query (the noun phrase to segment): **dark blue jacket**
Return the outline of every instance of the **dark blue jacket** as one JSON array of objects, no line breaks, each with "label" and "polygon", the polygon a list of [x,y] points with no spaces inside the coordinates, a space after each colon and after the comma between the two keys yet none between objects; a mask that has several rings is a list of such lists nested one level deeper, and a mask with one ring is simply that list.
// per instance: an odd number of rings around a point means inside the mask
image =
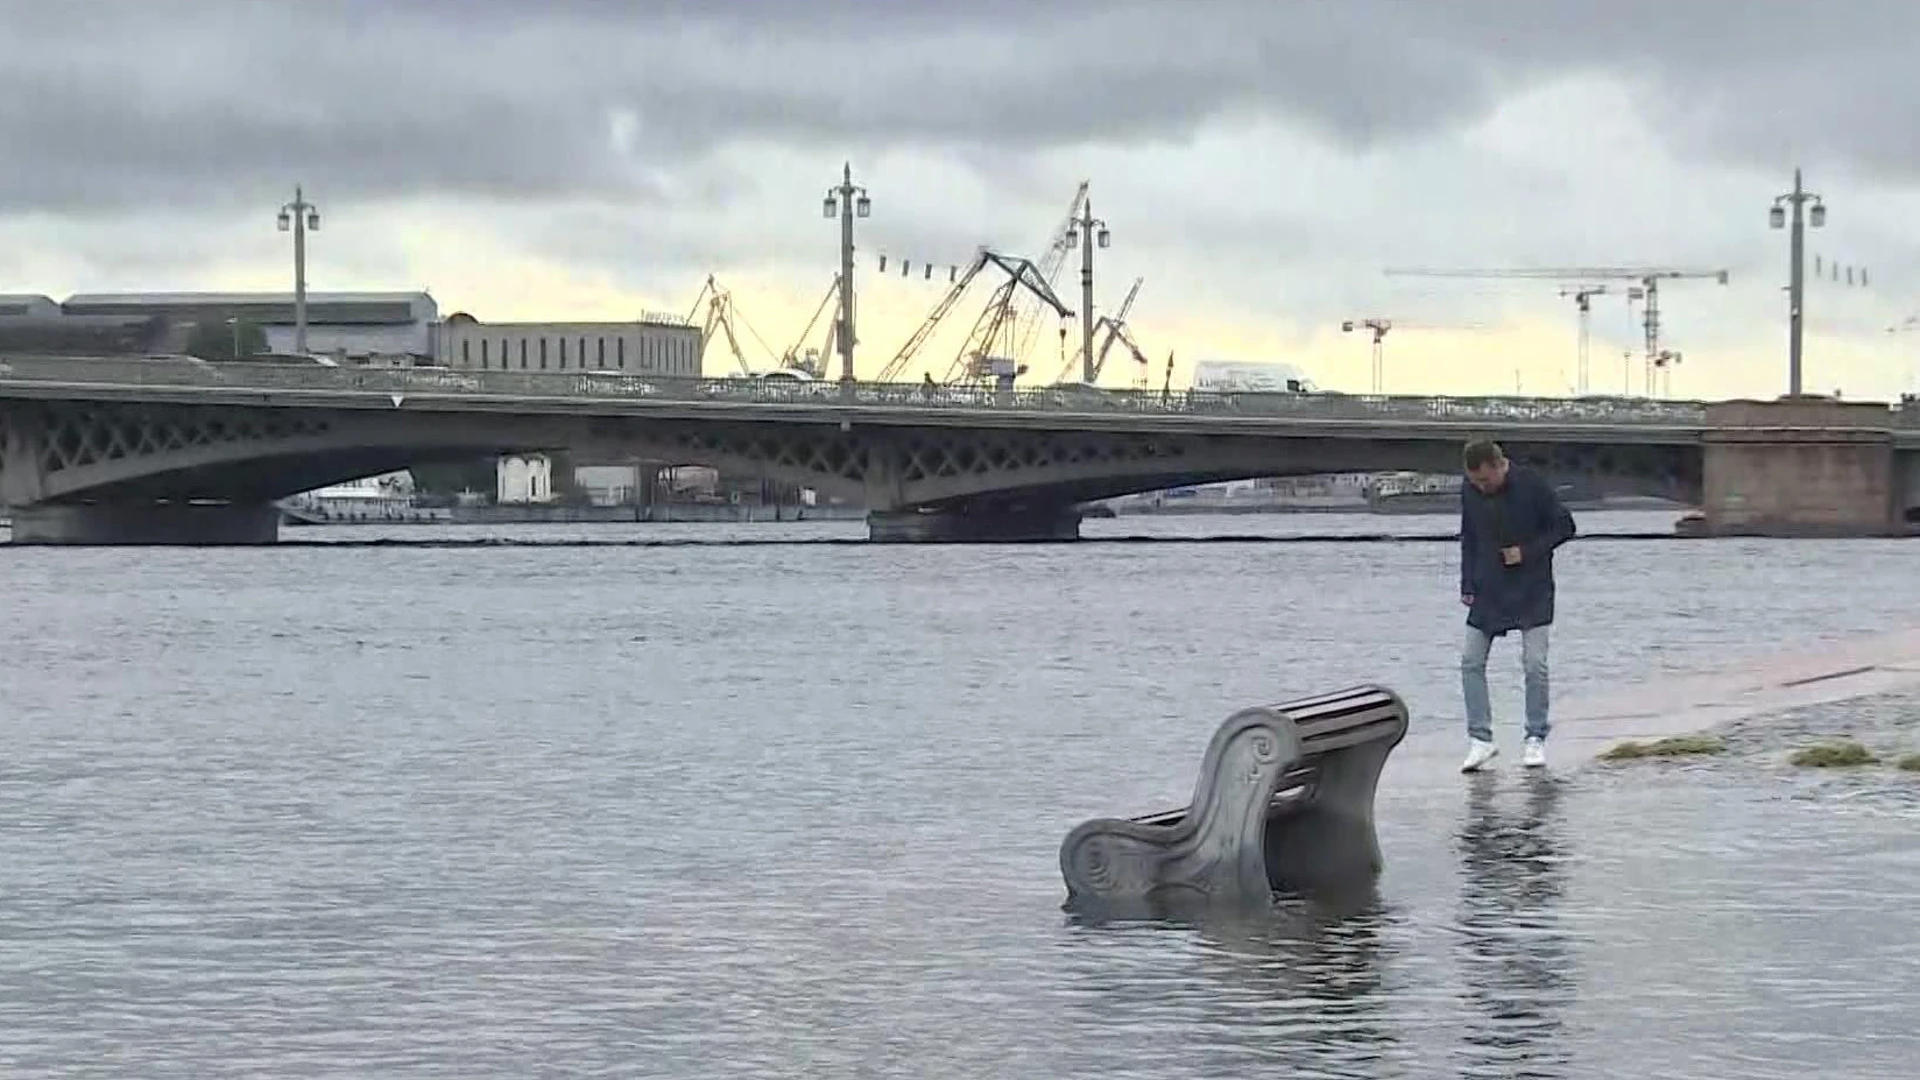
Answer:
[{"label": "dark blue jacket", "polygon": [[[1555,549],[1576,535],[1575,522],[1544,477],[1513,465],[1500,491],[1487,496],[1469,484],[1463,485],[1461,528],[1461,595],[1473,597],[1467,623],[1491,635],[1552,624],[1554,617],[1555,587],[1552,564]],[[1522,549],[1519,564],[1505,566],[1500,550],[1513,545]]]}]

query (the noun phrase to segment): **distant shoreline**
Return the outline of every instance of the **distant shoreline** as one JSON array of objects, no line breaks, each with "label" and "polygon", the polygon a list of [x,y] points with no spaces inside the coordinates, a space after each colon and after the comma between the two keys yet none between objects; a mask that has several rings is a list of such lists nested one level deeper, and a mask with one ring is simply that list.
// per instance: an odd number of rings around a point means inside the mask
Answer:
[{"label": "distant shoreline", "polygon": [[[1458,513],[1457,501],[1449,505],[1445,500],[1382,506],[1360,502],[1325,504],[1252,503],[1248,504],[1179,500],[1164,503],[1115,506],[1116,516],[1193,516],[1214,515],[1235,516],[1259,514],[1340,514],[1394,517],[1454,515]],[[1670,511],[1679,516],[1692,509],[1686,505],[1652,497],[1622,497],[1596,500],[1572,500],[1567,503],[1568,509],[1578,512],[1611,511]]]}]

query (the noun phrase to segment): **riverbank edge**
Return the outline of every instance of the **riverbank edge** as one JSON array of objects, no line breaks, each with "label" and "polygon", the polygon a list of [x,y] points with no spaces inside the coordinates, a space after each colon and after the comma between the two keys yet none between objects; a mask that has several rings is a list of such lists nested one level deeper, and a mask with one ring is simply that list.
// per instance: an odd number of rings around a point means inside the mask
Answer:
[{"label": "riverbank edge", "polygon": [[1714,733],[1739,720],[1895,692],[1920,683],[1920,626],[1893,632],[1859,636],[1816,649],[1778,652],[1747,657],[1708,671],[1655,679],[1627,691],[1581,697],[1557,709],[1551,742],[1556,758],[1565,764],[1584,767],[1599,763],[1600,756],[1622,742],[1652,742],[1663,738]]}]

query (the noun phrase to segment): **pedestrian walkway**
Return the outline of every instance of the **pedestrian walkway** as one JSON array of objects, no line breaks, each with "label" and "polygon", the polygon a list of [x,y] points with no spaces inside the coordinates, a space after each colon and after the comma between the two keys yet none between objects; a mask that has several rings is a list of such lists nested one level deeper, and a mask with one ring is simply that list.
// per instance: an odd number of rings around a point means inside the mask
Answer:
[{"label": "pedestrian walkway", "polygon": [[1555,761],[1568,765],[1588,763],[1622,741],[1644,741],[1703,732],[1742,718],[1890,692],[1920,682],[1920,627],[1863,637],[1815,649],[1755,657],[1715,671],[1657,679],[1637,688],[1555,703],[1553,747]]}]

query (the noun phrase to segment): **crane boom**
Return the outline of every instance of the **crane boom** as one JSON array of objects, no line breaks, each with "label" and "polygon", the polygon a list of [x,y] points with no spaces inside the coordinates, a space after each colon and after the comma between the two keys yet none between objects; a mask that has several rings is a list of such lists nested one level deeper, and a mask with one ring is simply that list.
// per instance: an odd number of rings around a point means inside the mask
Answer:
[{"label": "crane boom", "polygon": [[703,285],[688,318],[691,323],[704,304],[707,313],[702,323],[701,352],[703,366],[705,349],[713,339],[713,331],[717,326],[723,333],[741,374],[750,376],[754,373],[742,350],[735,325],[743,326],[770,358],[778,359],[772,348],[737,311],[730,291],[718,285],[714,276],[710,274]]},{"label": "crane boom", "polygon": [[1390,268],[1384,271],[1385,276],[1498,279],[1630,280],[1696,278],[1714,278],[1722,285],[1728,282],[1729,270],[1678,269],[1667,267],[1590,267],[1529,268]]},{"label": "crane boom", "polygon": [[[820,378],[823,373],[823,366],[818,359],[809,360],[801,353],[824,313],[830,308],[838,294],[841,278],[836,272],[826,293],[794,344],[786,350],[781,359],[782,367],[803,372],[815,378]],[[829,323],[827,346],[819,355],[823,356],[831,354],[833,343],[833,327]]]},{"label": "crane boom", "polygon": [[[1089,194],[1090,181],[1084,180],[1079,183],[1064,220],[1052,233],[1047,250],[1042,256],[1037,267],[1040,278],[1051,288],[1061,272],[1072,249],[1070,237],[1081,214]],[[1032,337],[1037,331],[1045,304],[1037,303],[1029,309],[1015,316],[1016,321],[1012,353],[1016,358],[1025,356],[1032,343]]]},{"label": "crane boom", "polygon": [[[966,342],[950,367],[944,381],[950,384],[964,374],[981,374],[991,358],[991,349],[1012,317],[1013,300],[1024,290],[1062,318],[1071,317],[1071,312],[1058,297],[1032,261],[1022,257],[1007,256],[984,250],[982,256],[1007,274],[1008,278],[996,291],[979,317]],[[1017,363],[1018,357],[1008,357]]]},{"label": "crane boom", "polygon": [[[1643,324],[1648,396],[1653,396],[1655,372],[1679,361],[1680,354],[1660,348],[1659,282],[1663,280],[1711,279],[1724,287],[1731,277],[1727,269],[1703,269],[1654,266],[1587,266],[1544,268],[1390,268],[1385,271],[1386,276],[1534,280],[1557,280],[1568,282],[1624,281],[1636,283],[1627,292],[1629,303],[1644,300]],[[1586,298],[1604,287],[1575,286],[1582,322],[1582,342],[1580,359],[1580,381],[1584,389],[1586,364],[1585,325],[1588,309]]]},{"label": "crane boom", "polygon": [[[1104,334],[1100,348],[1096,351],[1091,373],[1096,382],[1104,366],[1104,361],[1116,340],[1124,331],[1128,314],[1136,299],[1144,281],[1144,277],[1136,277],[1119,308],[1111,317],[1103,315],[1095,319],[1095,334]],[[1082,360],[1081,353],[1077,351],[1066,361],[1056,382],[1065,382]]]},{"label": "crane boom", "polygon": [[966,271],[952,286],[893,358],[889,360],[880,373],[879,382],[890,382],[899,376],[953,308],[975,278],[988,263],[989,252],[983,247]]}]

